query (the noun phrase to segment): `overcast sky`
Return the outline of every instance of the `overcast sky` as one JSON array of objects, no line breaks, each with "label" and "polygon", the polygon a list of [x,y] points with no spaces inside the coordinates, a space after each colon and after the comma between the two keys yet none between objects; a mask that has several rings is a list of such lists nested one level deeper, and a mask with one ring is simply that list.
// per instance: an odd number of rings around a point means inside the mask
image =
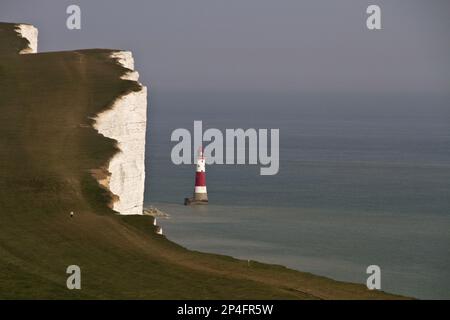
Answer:
[{"label": "overcast sky", "polygon": [[[31,23],[39,28],[39,51],[48,51],[84,48],[118,48],[132,50],[143,82],[152,85],[152,90],[169,91],[225,91],[353,93],[373,92],[378,93],[447,93],[450,88],[450,1],[446,0],[198,0],[94,0],[74,1],[51,0],[0,0],[0,21]],[[366,27],[366,9],[369,4],[378,4],[382,11],[382,31],[369,31]],[[66,29],[66,7],[70,4],[79,4],[82,12],[82,30]]]}]

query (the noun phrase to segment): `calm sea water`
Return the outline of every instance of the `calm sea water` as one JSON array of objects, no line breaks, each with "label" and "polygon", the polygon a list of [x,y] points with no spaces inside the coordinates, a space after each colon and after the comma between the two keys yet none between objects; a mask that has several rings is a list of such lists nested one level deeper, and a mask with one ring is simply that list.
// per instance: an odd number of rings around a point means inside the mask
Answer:
[{"label": "calm sea water", "polygon": [[[366,283],[366,266],[376,264],[382,268],[382,290],[422,298],[450,298],[450,97],[426,97],[415,95],[394,96],[307,95],[232,93],[225,94],[157,93],[151,97],[148,133],[146,203],[155,205],[170,214],[170,218],[158,221],[168,238],[191,249],[230,255],[235,257],[285,265],[292,268],[347,281]],[[204,128],[280,128],[280,172],[274,176],[259,176],[259,165],[213,165],[206,167],[210,206],[186,207],[182,205],[184,197],[192,195],[194,179],[194,166],[172,164],[170,157],[171,148],[170,133],[177,128],[186,128],[193,131],[193,120],[202,120]]]}]

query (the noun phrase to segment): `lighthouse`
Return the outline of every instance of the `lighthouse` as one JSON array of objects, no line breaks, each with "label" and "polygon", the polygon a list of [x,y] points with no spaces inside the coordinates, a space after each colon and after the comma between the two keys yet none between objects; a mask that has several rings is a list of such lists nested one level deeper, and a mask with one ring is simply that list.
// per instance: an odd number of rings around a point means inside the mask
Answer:
[{"label": "lighthouse", "polygon": [[185,205],[202,204],[208,204],[207,190],[206,183],[205,163],[205,159],[202,146],[199,150],[197,161],[195,181],[194,194],[192,198],[185,198]]}]

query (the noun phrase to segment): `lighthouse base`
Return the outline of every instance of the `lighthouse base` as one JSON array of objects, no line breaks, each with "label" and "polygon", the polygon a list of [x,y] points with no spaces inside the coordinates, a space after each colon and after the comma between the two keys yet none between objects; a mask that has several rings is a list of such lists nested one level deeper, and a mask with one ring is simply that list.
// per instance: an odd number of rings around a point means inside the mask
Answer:
[{"label": "lighthouse base", "polygon": [[184,201],[184,205],[206,205],[208,204],[208,200],[198,200],[194,198],[185,198]]}]

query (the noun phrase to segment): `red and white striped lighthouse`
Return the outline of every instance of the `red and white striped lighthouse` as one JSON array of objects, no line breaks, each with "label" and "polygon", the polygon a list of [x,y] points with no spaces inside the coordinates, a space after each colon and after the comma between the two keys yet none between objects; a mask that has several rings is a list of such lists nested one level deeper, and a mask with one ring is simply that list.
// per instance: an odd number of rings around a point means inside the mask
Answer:
[{"label": "red and white striped lighthouse", "polygon": [[206,182],[205,163],[205,159],[202,146],[199,150],[197,161],[195,181],[194,195],[193,198],[185,198],[185,205],[192,204],[207,204],[208,202]]},{"label": "red and white striped lighthouse", "polygon": [[198,157],[197,161],[196,172],[195,183],[194,196],[194,200],[199,201],[208,201],[207,194],[206,182],[205,163],[205,158],[203,154],[203,148],[200,148]]}]

